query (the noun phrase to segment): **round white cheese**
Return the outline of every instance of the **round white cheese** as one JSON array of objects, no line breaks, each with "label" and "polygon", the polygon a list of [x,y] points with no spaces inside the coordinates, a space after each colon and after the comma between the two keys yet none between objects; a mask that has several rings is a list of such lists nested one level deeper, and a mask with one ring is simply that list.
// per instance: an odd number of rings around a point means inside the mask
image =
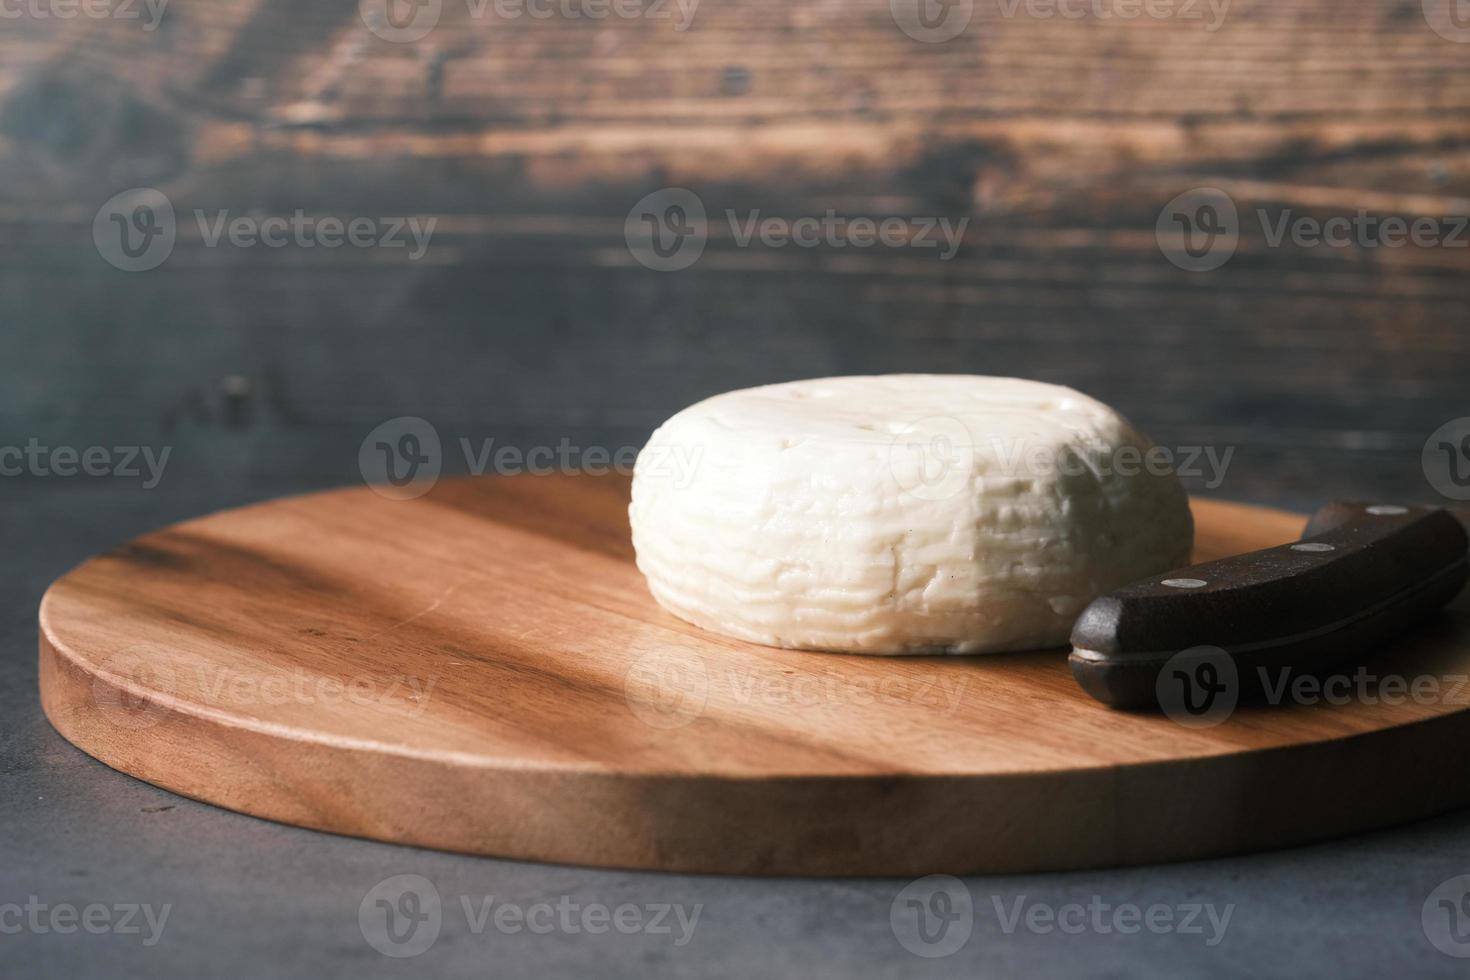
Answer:
[{"label": "round white cheese", "polygon": [[717,395],[677,413],[654,433],[634,466],[630,520],[637,562],[655,599],[673,614],[714,632],[773,646],[872,654],[981,653],[1064,646],[1076,617],[1092,599],[1118,586],[1187,563],[1194,533],[1187,498],[1161,452],[1110,407],[1066,387],[1016,379],[953,375],[894,375],[830,378],[765,386]]}]

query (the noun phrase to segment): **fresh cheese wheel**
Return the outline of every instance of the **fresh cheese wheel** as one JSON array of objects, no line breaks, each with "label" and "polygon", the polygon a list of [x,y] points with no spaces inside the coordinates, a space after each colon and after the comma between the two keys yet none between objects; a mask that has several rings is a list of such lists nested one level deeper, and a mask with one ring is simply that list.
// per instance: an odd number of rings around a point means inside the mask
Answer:
[{"label": "fresh cheese wheel", "polygon": [[1076,617],[1092,599],[1119,586],[1187,563],[1194,533],[1187,498],[1162,452],[1110,407],[1066,387],[1018,379],[954,375],[893,375],[818,379],[734,391],[709,398],[676,414],[655,431],[636,462],[629,516],[637,561],[655,599],[671,613],[711,631],[771,646],[870,654],[985,653],[1064,646]]}]

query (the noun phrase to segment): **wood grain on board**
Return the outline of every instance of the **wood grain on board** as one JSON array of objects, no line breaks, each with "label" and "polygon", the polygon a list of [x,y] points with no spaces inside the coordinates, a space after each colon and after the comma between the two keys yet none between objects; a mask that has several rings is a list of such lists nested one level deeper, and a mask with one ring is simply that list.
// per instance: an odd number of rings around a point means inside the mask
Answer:
[{"label": "wood grain on board", "polygon": [[[1395,646],[1380,672],[1444,678],[1439,697],[1240,708],[1220,726],[1188,729],[1162,716],[1109,711],[1074,685],[1062,651],[1010,656],[890,658],[782,651],[723,638],[680,622],[653,603],[631,558],[624,477],[561,477],[442,480],[421,498],[393,501],[366,487],[291,498],[211,515],[148,534],[80,566],[55,583],[41,605],[41,691],[46,714],[65,737],[109,765],[176,792],[250,814],[333,832],[467,852],[592,865],[753,874],[923,874],[1076,868],[1190,858],[1296,843],[1424,816],[1470,802],[1470,692],[1448,690],[1470,670],[1470,604],[1461,602]],[[1302,517],[1243,505],[1195,501],[1200,559],[1283,543],[1299,533]]]}]

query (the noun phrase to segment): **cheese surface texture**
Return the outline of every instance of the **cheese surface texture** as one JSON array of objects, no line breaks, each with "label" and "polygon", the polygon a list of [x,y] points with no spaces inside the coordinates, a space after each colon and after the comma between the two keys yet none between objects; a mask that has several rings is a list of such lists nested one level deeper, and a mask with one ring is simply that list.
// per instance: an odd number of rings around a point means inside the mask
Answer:
[{"label": "cheese surface texture", "polygon": [[1065,646],[1075,618],[1092,599],[1123,584],[1188,563],[1194,532],[1186,495],[1168,465],[1169,459],[1108,406],[1066,387],[1018,379],[955,375],[890,375],[818,379],[733,391],[704,400],[676,414],[654,432],[635,465],[629,518],[638,564],[655,599],[671,613],[712,631],[765,645],[870,654],[981,653]]}]

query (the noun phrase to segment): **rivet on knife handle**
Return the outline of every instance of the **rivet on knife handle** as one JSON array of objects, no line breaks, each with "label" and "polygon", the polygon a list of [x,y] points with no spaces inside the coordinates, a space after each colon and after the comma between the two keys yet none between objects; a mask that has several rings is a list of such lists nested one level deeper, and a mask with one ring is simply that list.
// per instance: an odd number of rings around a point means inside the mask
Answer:
[{"label": "rivet on knife handle", "polygon": [[1158,707],[1161,669],[1174,655],[1199,647],[1222,648],[1234,662],[1242,699],[1259,694],[1264,683],[1286,674],[1317,674],[1366,660],[1384,642],[1451,600],[1466,583],[1469,540],[1459,521],[1445,510],[1390,504],[1335,502],[1324,507],[1309,523],[1306,536],[1296,543],[1200,564],[1135,583],[1097,599],[1085,609],[1074,628],[1070,663],[1076,681],[1092,696],[1116,708]]}]

